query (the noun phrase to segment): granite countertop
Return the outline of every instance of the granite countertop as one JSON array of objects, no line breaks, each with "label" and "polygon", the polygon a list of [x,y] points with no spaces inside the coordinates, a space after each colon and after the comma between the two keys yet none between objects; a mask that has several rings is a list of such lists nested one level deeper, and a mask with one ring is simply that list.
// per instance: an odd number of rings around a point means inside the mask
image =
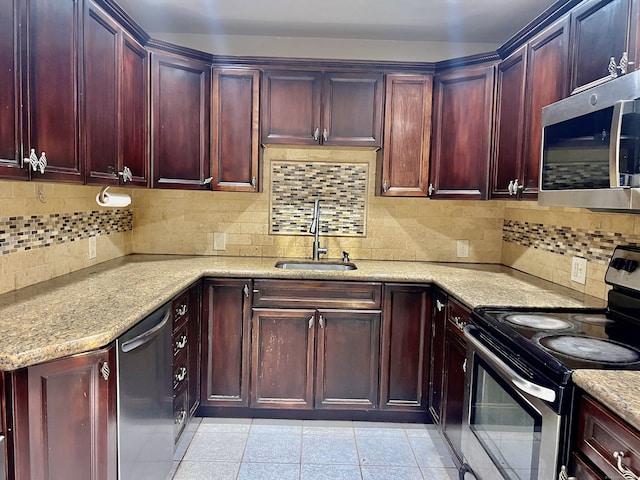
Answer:
[{"label": "granite countertop", "polygon": [[572,377],[575,383],[594,398],[614,412],[636,429],[640,430],[640,372],[636,371],[594,370],[576,370]]},{"label": "granite countertop", "polygon": [[0,370],[12,370],[77,353],[88,351],[107,345],[137,322],[202,277],[272,278],[434,283],[455,296],[470,308],[482,305],[536,307],[603,307],[603,301],[500,265],[462,264],[360,260],[355,271],[309,271],[276,269],[274,258],[200,256],[130,255],[0,296]]}]

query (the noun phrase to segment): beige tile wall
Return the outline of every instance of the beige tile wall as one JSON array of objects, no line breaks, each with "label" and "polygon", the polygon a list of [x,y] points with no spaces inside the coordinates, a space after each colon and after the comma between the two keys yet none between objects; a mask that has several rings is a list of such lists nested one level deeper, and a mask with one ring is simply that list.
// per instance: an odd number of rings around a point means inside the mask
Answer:
[{"label": "beige tile wall", "polygon": [[[309,235],[269,235],[270,165],[271,160],[298,161],[368,162],[371,177],[368,184],[366,236],[362,238],[344,237],[326,237],[320,241],[328,243],[329,257],[340,258],[343,250],[349,251],[352,259],[377,259],[484,262],[499,263],[501,258],[504,206],[503,202],[435,201],[424,198],[388,198],[375,196],[375,172],[376,152],[371,150],[269,148],[265,149],[263,163],[262,193],[201,192],[162,190],[133,190],[134,232],[134,251],[141,253],[173,253],[207,255],[232,255],[306,258],[311,256],[313,237]],[[458,239],[470,240],[470,256],[466,259],[456,258],[456,243]],[[213,233],[226,233],[226,250],[213,250]]]},{"label": "beige tile wall", "polygon": [[[504,219],[555,226],[567,226],[592,231],[615,232],[625,237],[625,244],[629,238],[640,237],[640,216],[627,214],[592,212],[585,209],[540,207],[534,202],[505,202]],[[524,247],[513,243],[504,242],[502,249],[502,263],[517,269],[588,294],[605,299],[608,288],[604,282],[604,275],[607,265],[602,262],[589,262],[587,266],[587,281],[585,285],[570,281],[571,263],[571,256],[548,252],[540,249]]]},{"label": "beige tile wall", "polygon": [[[132,232],[98,235],[96,239],[96,258],[89,260],[88,255],[88,238],[63,244],[0,256],[0,293],[7,292],[46,280],[102,262],[128,254],[132,252]],[[55,213],[87,212],[103,209],[96,204],[95,197],[100,187],[79,186],[54,183],[0,181],[0,217],[43,215]],[[114,193],[128,191],[123,189],[113,189]]]}]

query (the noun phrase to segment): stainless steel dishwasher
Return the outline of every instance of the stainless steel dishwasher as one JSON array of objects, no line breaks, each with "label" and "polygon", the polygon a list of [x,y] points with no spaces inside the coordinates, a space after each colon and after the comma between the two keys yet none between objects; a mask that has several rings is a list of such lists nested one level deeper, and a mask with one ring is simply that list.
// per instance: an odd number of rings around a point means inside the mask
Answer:
[{"label": "stainless steel dishwasher", "polygon": [[166,478],[172,466],[173,454],[173,444],[172,353],[171,336],[172,328],[170,303],[150,315],[121,336],[117,341],[118,387],[118,480],[157,480]]}]

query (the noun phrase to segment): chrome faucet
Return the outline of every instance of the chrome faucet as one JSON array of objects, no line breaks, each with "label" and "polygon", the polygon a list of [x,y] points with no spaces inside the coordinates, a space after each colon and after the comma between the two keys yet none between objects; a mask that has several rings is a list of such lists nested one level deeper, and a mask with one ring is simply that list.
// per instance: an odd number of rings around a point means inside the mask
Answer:
[{"label": "chrome faucet", "polygon": [[320,199],[315,199],[313,218],[309,231],[309,233],[315,234],[313,245],[313,260],[318,262],[320,254],[327,254],[327,247],[320,247],[319,237],[320,229],[320,218],[319,205]]}]

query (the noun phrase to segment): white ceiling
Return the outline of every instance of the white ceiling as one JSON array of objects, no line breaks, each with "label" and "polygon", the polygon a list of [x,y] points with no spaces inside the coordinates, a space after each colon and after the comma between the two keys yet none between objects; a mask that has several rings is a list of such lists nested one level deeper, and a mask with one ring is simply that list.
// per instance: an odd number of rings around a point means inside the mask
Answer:
[{"label": "white ceiling", "polygon": [[218,35],[258,35],[278,37],[307,37],[434,42],[503,43],[554,2],[553,0],[287,0],[118,0],[119,4],[151,35],[163,33]]}]

